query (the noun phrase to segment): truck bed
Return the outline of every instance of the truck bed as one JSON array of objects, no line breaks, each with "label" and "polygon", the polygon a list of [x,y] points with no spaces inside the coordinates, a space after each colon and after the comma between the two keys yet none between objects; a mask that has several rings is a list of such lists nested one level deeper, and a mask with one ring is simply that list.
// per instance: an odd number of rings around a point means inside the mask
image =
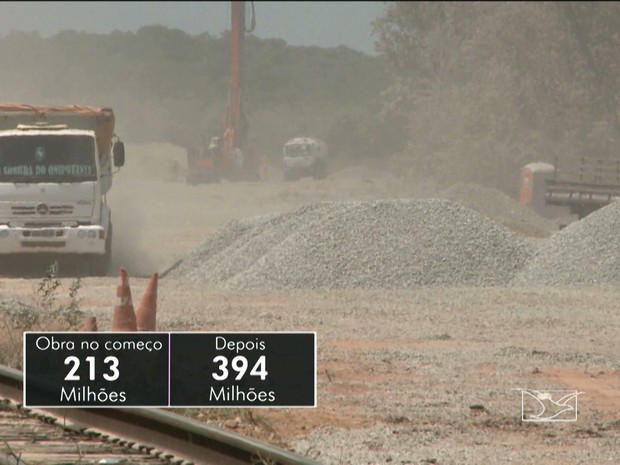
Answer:
[{"label": "truck bed", "polygon": [[577,162],[565,167],[559,167],[556,162],[556,169],[552,178],[546,180],[545,199],[546,204],[564,206],[569,206],[572,212],[583,216],[620,198],[620,158],[582,158]]}]

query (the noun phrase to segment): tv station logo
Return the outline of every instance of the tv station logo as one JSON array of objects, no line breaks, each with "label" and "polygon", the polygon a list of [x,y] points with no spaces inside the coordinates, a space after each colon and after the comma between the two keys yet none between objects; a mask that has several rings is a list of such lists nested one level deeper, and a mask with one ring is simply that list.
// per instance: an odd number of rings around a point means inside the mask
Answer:
[{"label": "tv station logo", "polygon": [[525,422],[576,422],[578,413],[578,396],[584,393],[573,390],[540,390],[534,389],[516,388],[516,390],[521,392],[521,419]]}]

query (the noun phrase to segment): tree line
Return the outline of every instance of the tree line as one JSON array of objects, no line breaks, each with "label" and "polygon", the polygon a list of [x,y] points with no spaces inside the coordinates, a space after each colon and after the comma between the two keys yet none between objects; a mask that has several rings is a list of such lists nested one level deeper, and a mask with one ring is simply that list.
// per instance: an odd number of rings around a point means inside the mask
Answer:
[{"label": "tree line", "polygon": [[388,60],[393,81],[384,94],[386,106],[407,119],[408,159],[421,175],[434,177],[448,183],[458,180],[469,180],[514,191],[519,168],[530,162],[539,161],[566,163],[584,156],[617,156],[620,131],[618,108],[620,41],[620,3],[610,2],[390,2],[383,17],[377,19],[374,24],[378,39],[378,49]]},{"label": "tree line", "polygon": [[[0,73],[1,101],[37,104],[81,104],[113,107],[117,118],[117,132],[129,142],[166,142],[187,147],[205,142],[213,135],[221,134],[230,76],[230,35],[226,32],[217,38],[207,33],[194,35],[162,26],[146,26],[135,32],[115,32],[104,34],[64,31],[44,40],[38,33],[12,32],[0,40],[0,59],[5,65]],[[243,101],[245,114],[250,126],[249,143],[268,156],[277,156],[283,143],[290,137],[307,134],[329,139],[337,150],[358,154],[373,154],[368,138],[379,137],[384,125],[379,119],[379,94],[389,80],[384,57],[370,56],[345,47],[330,48],[288,46],[283,40],[263,39],[248,35],[245,42]]]},{"label": "tree line", "polygon": [[[289,137],[304,134],[324,138],[336,154],[353,158],[361,157],[395,159],[412,180],[432,178],[446,186],[459,181],[475,182],[515,193],[519,168],[532,161],[561,162],[587,156],[615,156],[620,133],[618,106],[620,47],[620,4],[612,2],[388,2],[384,14],[373,22],[378,55],[373,57],[347,48],[294,47],[276,39],[246,38],[245,51],[244,111],[249,124],[248,143],[268,158],[277,159],[282,145]],[[135,32],[100,34],[65,31],[45,40],[35,33],[14,32],[0,39],[0,58],[4,64],[0,77],[0,100],[50,104],[75,103],[112,106],[117,114],[118,133],[130,142],[167,142],[182,146],[196,145],[221,132],[230,70],[230,38],[227,32],[217,37],[206,34],[193,35],[161,26],[147,26]]]}]

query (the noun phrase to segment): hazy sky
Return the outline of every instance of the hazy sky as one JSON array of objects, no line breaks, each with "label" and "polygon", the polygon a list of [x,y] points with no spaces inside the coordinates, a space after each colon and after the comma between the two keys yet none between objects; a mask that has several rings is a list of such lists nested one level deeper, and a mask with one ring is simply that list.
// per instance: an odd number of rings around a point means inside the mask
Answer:
[{"label": "hazy sky", "polygon": [[[0,38],[12,31],[38,31],[41,36],[46,38],[62,30],[73,30],[97,33],[107,33],[115,30],[136,32],[141,26],[158,24],[183,30],[190,34],[197,34],[205,31],[216,36],[230,27],[230,2],[185,2],[0,2]],[[315,45],[321,47],[332,47],[343,45],[368,53],[374,53],[374,39],[371,35],[370,21],[382,14],[385,7],[383,2],[254,2],[256,15],[255,35],[262,38],[280,38],[292,45]],[[248,13],[252,10],[248,1]]]}]

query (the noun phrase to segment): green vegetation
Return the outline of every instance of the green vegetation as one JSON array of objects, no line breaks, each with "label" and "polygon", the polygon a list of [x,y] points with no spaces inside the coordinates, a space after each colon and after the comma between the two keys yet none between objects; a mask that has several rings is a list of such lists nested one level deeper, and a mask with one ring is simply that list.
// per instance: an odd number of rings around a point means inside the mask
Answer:
[{"label": "green vegetation", "polygon": [[62,283],[58,278],[58,265],[55,261],[49,267],[44,277],[40,280],[35,298],[35,306],[13,299],[4,299],[0,297],[0,364],[20,369],[22,364],[22,332],[27,331],[64,331],[77,330],[79,325],[84,318],[84,313],[81,308],[78,292],[81,287],[80,278],[73,280],[68,289],[68,295],[59,305],[59,292],[62,287]]},{"label": "green vegetation", "polygon": [[604,2],[437,2],[390,2],[384,17],[375,22],[379,50],[387,57],[394,82],[385,93],[386,103],[395,112],[407,117],[409,146],[406,159],[421,175],[435,178],[446,184],[464,180],[500,188],[514,195],[520,167],[532,161],[555,162],[556,157],[563,161],[590,155],[617,156],[620,133],[618,102],[620,79],[616,66],[620,58],[620,4]]},{"label": "green vegetation", "polygon": [[[303,134],[324,138],[338,157],[396,157],[402,173],[448,186],[457,181],[475,182],[515,194],[519,169],[528,162],[614,154],[620,134],[618,114],[620,39],[620,4],[611,2],[496,2],[388,2],[385,14],[374,22],[378,56],[370,56],[345,48],[291,47],[281,40],[246,37],[244,103],[249,127],[249,146],[275,163],[287,138]],[[131,143],[166,142],[185,147],[200,144],[221,133],[229,81],[229,34],[217,38],[206,33],[194,36],[161,26],[147,26],[134,33],[115,32],[104,35],[66,31],[44,40],[35,33],[11,33],[0,40],[0,58],[4,64],[0,79],[0,100],[56,104],[76,103],[112,106],[118,115],[118,133]]]},{"label": "green vegetation", "polygon": [[[228,34],[215,38],[206,33],[195,36],[161,26],[147,26],[134,33],[115,32],[104,35],[65,31],[45,40],[34,33],[12,33],[0,40],[0,60],[7,65],[0,75],[0,101],[40,104],[60,104],[77,103],[113,107],[117,116],[117,132],[130,143],[167,142],[184,147],[200,144],[222,131],[230,71],[230,38]],[[379,95],[389,82],[385,60],[342,47],[332,49],[287,46],[284,41],[272,39],[262,40],[250,35],[245,44],[244,110],[250,126],[249,141],[256,150],[269,158],[279,157],[282,144],[290,137],[306,134],[329,139],[356,155],[372,155],[365,140],[356,144],[350,132],[368,134],[369,128],[378,138],[385,125],[379,113]]]},{"label": "green vegetation", "polygon": [[49,267],[45,276],[40,280],[38,288],[38,299],[39,307],[45,314],[47,318],[55,321],[60,320],[69,327],[67,329],[76,329],[83,318],[84,314],[80,308],[78,292],[81,287],[81,281],[79,277],[72,281],[68,289],[68,302],[60,305],[56,305],[59,290],[62,286],[61,282],[58,278],[58,262],[53,262]]}]

